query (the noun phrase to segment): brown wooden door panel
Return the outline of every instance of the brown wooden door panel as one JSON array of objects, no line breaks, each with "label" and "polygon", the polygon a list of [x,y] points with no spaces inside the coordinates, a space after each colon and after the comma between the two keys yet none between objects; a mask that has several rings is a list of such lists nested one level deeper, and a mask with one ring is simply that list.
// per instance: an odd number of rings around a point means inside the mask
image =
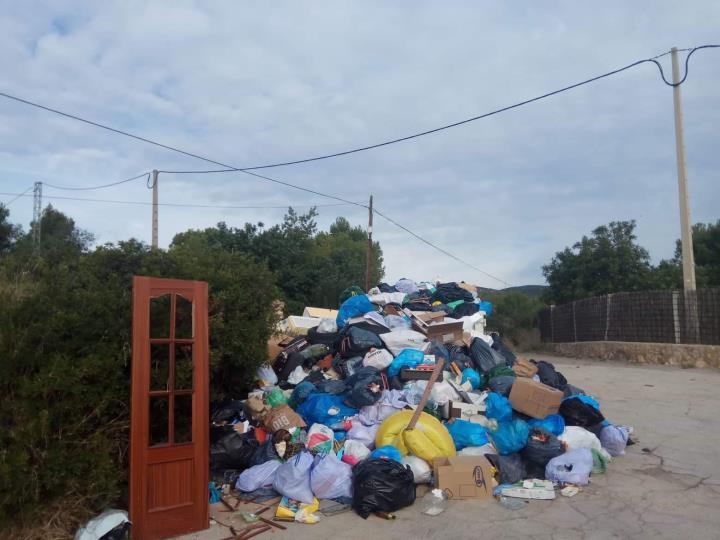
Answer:
[{"label": "brown wooden door panel", "polygon": [[130,513],[134,539],[149,540],[200,530],[209,527],[208,494],[209,410],[207,284],[202,282],[143,277],[135,277],[133,284],[133,342],[130,483]]}]

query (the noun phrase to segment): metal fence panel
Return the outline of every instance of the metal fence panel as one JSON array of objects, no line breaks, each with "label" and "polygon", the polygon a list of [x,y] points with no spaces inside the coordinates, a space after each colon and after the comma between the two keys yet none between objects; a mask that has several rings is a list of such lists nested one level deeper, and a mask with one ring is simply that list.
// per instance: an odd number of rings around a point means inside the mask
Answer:
[{"label": "metal fence panel", "polygon": [[604,296],[585,299],[549,308],[541,312],[538,319],[542,342],[611,341],[676,343],[697,344],[720,344],[720,289],[704,289],[692,292],[676,291],[648,291],[615,293]]}]

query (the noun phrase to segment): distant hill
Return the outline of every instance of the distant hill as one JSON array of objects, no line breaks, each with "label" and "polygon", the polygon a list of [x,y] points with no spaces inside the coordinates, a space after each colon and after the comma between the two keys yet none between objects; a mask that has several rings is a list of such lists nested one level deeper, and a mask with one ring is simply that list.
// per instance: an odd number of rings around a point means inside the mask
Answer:
[{"label": "distant hill", "polygon": [[509,287],[500,290],[496,289],[478,287],[478,291],[481,297],[486,296],[501,294],[509,292],[518,292],[533,297],[540,297],[547,287],[542,285],[522,285],[518,286]]}]

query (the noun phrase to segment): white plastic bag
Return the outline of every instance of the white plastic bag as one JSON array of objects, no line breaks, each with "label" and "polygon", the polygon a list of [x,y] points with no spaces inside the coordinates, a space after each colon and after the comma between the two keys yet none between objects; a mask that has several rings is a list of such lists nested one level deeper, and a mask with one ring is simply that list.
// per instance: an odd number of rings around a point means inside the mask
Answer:
[{"label": "white plastic bag", "polygon": [[429,346],[429,342],[424,334],[411,330],[396,330],[380,335],[380,337],[390,352],[396,357],[404,349],[417,349],[424,352]]},{"label": "white plastic bag", "polygon": [[573,450],[583,448],[598,450],[609,461],[612,459],[610,454],[602,446],[599,439],[591,432],[580,426],[566,426],[564,432],[557,438],[562,442],[566,443],[568,450]]},{"label": "white plastic bag", "polygon": [[374,448],[375,436],[379,428],[379,424],[375,424],[370,426],[366,426],[362,422],[353,420],[352,427],[347,432],[347,439],[358,441],[368,448]]},{"label": "white plastic bag", "polygon": [[369,456],[370,450],[363,444],[359,440],[346,440],[343,449],[342,461],[353,466]]},{"label": "white plastic bag", "polygon": [[387,349],[375,349],[367,352],[363,360],[363,366],[369,367],[373,367],[381,371],[387,368],[393,362],[393,356]]},{"label": "white plastic bag", "polygon": [[624,426],[607,425],[601,430],[599,439],[602,445],[608,452],[612,456],[624,455],[628,439],[632,429]]},{"label": "white plastic bag", "polygon": [[332,318],[322,318],[317,328],[318,333],[334,333],[338,331],[336,320]]},{"label": "white plastic bag", "polygon": [[341,497],[352,497],[352,469],[350,465],[337,459],[336,455],[331,452],[317,459],[310,476],[311,488],[315,496],[319,499],[333,499]]},{"label": "white plastic bag", "polygon": [[593,464],[593,458],[591,450],[587,448],[582,448],[571,450],[552,459],[547,464],[545,473],[547,479],[552,481],[580,485],[587,485],[589,482],[589,477],[591,473]]},{"label": "white plastic bag", "polygon": [[393,293],[380,293],[376,294],[368,295],[369,300],[374,304],[378,305],[383,306],[390,303],[398,304],[402,304],[405,298],[406,294],[403,292],[397,292]]},{"label": "white plastic bag", "polygon": [[409,466],[413,473],[414,481],[416,484],[421,483],[430,483],[432,480],[432,471],[428,463],[424,460],[416,456],[407,455],[401,458],[402,464]]},{"label": "white plastic bag", "polygon": [[308,451],[303,451],[278,467],[273,484],[273,489],[284,496],[309,504],[313,502],[314,498],[310,483],[310,470],[313,464],[313,457]]},{"label": "white plastic bag", "polygon": [[490,442],[486,444],[481,446],[472,446],[466,447],[459,451],[456,455],[473,456],[483,456],[486,454],[497,454],[497,450],[495,448]]},{"label": "white plastic bag", "polygon": [[328,427],[322,424],[314,423],[310,428],[307,434],[307,441],[306,445],[307,449],[314,453],[327,453],[332,451],[334,439],[334,432]]},{"label": "white plastic bag", "polygon": [[303,381],[307,377],[308,373],[306,373],[302,366],[297,366],[289,375],[287,379],[288,383],[296,385]]},{"label": "white plastic bag", "polygon": [[125,510],[110,509],[103,512],[88,522],[85,526],[80,528],[76,533],[75,540],[98,540],[109,532],[123,523],[129,523],[128,514]]},{"label": "white plastic bag", "polygon": [[252,492],[263,487],[272,485],[274,481],[277,470],[280,466],[281,462],[277,460],[271,460],[249,468],[243,471],[238,478],[236,484],[236,489],[243,492]]},{"label": "white plastic bag", "polygon": [[262,382],[262,386],[275,386],[278,382],[278,378],[274,370],[270,366],[266,365],[261,365],[258,369],[256,373],[256,378]]}]

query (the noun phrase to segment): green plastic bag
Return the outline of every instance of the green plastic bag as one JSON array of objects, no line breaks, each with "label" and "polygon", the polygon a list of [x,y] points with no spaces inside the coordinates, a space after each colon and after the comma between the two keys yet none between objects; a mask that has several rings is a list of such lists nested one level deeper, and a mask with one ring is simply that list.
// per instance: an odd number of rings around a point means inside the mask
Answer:
[{"label": "green plastic bag", "polygon": [[488,381],[493,378],[499,376],[509,376],[516,377],[516,374],[511,368],[504,364],[502,364],[494,367],[488,371],[487,376]]},{"label": "green plastic bag", "polygon": [[608,461],[606,457],[596,449],[591,449],[593,460],[592,474],[595,475],[604,474],[607,469]]},{"label": "green plastic bag", "polygon": [[365,294],[363,289],[356,285],[352,285],[341,292],[339,299],[339,304],[342,305],[345,301],[351,297]]},{"label": "green plastic bag", "polygon": [[280,389],[276,387],[266,396],[266,401],[269,406],[273,408],[283,405],[287,404],[288,399]]}]

